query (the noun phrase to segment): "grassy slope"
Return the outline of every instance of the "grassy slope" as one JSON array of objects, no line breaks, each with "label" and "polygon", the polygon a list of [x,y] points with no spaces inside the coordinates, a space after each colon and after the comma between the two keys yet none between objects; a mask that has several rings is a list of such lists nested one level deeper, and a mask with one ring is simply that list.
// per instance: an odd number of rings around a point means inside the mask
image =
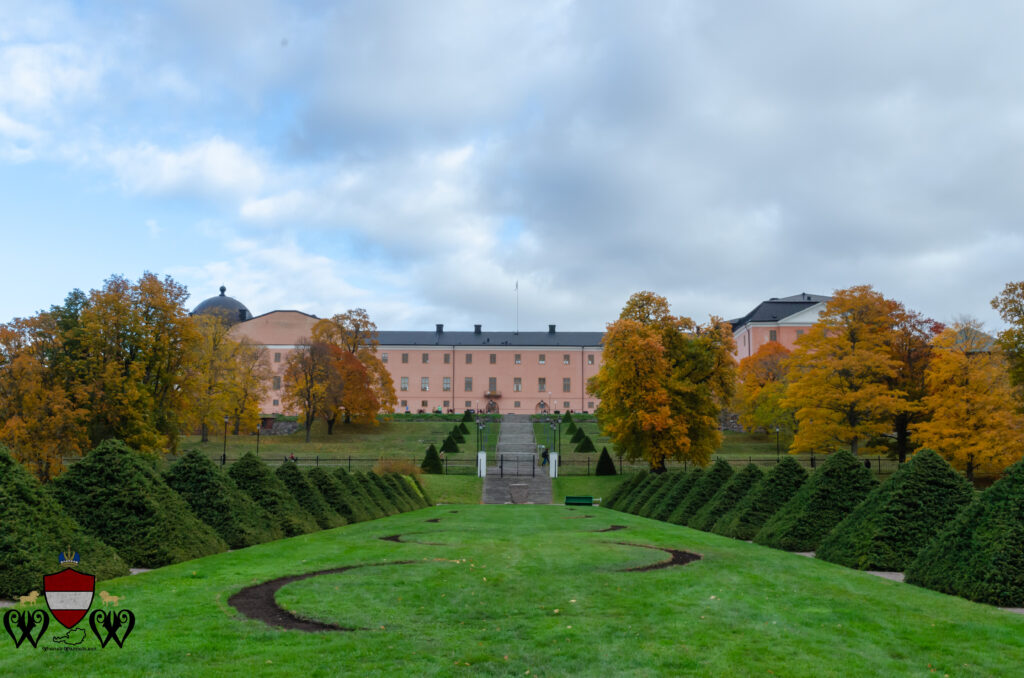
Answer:
[{"label": "grassy slope", "polygon": [[[304,442],[304,431],[284,436],[261,435],[259,441],[261,459],[278,460],[293,453],[300,458],[345,459],[349,457],[375,459],[382,457],[414,460],[417,465],[421,462],[427,446],[432,443],[439,448],[441,443],[455,422],[443,420],[396,420],[372,426],[336,424],[333,435],[327,435],[325,425],[321,420],[314,423],[310,444]],[[199,443],[199,436],[182,436],[179,445],[180,450],[196,449],[219,461],[224,449],[224,438],[216,431],[207,443]],[[227,457],[237,458],[246,452],[256,452],[256,435],[229,435],[227,442]],[[476,435],[473,425],[467,424],[470,429],[465,445],[460,446],[461,452],[452,458],[464,458],[473,464]],[[491,422],[487,427],[487,449],[492,456],[496,446],[499,424]]]},{"label": "grassy slope", "polygon": [[566,495],[586,495],[606,499],[615,487],[619,485],[627,476],[564,476],[554,479],[552,483],[553,503],[563,503]]},{"label": "grassy slope", "polygon": [[[125,597],[122,607],[134,610],[138,624],[122,651],[113,646],[94,652],[43,652],[2,640],[0,675],[303,676],[522,676],[529,670],[531,676],[774,675],[799,676],[1010,675],[1024,665],[1024,617],[811,559],[603,509],[550,506],[463,506],[434,508],[225,553],[131,577],[104,582],[103,589]],[[295,582],[280,590],[277,601],[306,615],[367,629],[351,633],[284,632],[238,616],[225,600],[242,586],[286,575],[357,563],[379,563],[412,559],[413,565],[368,568]],[[702,553],[705,559],[689,566],[626,574],[619,569],[662,561],[664,553],[613,543],[621,541],[683,548]],[[440,546],[380,541],[380,536],[409,532]],[[594,533],[614,523],[630,526],[626,532]],[[82,647],[98,646],[91,632]]]},{"label": "grassy slope", "polygon": [[483,479],[473,476],[420,474],[419,478],[433,501],[442,504],[479,504],[482,496]]}]

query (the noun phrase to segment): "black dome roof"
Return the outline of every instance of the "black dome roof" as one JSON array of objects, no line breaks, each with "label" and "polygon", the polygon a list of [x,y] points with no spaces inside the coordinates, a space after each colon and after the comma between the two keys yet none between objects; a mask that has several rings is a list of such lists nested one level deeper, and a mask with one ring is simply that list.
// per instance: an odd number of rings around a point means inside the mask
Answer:
[{"label": "black dome roof", "polygon": [[213,314],[221,316],[229,325],[251,319],[252,315],[245,305],[233,298],[225,295],[226,287],[220,286],[220,295],[209,298],[198,304],[192,312],[192,315],[207,314]]}]

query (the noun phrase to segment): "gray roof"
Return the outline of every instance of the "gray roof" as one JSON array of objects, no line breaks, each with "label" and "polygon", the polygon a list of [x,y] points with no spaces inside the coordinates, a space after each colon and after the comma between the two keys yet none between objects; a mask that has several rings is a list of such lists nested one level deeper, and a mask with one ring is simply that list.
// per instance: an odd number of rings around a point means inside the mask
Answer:
[{"label": "gray roof", "polygon": [[829,301],[832,297],[813,294],[803,293],[782,298],[772,298],[761,303],[746,315],[730,321],[734,331],[742,326],[752,322],[777,322],[816,304]]},{"label": "gray roof", "polygon": [[444,331],[439,333],[435,331],[378,331],[378,339],[380,346],[399,345],[502,347],[525,346],[577,347],[584,346],[600,346],[604,332],[518,332],[502,332]]},{"label": "gray roof", "polygon": [[208,298],[196,306],[190,315],[219,315],[229,325],[250,320],[253,316],[246,306],[236,299],[225,296],[226,286],[220,286],[220,296]]}]

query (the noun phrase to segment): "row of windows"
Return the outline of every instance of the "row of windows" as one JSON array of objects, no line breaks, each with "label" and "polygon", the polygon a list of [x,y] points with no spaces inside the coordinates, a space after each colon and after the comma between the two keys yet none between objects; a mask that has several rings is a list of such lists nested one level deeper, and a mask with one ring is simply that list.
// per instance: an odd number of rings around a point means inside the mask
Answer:
[{"label": "row of windows", "polygon": [[[400,400],[400,407],[402,408],[409,409],[408,400]],[[466,400],[464,406],[468,409],[473,407],[472,401]],[[563,406],[566,410],[570,409],[571,405],[570,401],[564,401]],[[421,400],[421,408],[428,408],[428,400]],[[450,408],[450,400],[443,400],[443,408]],[[587,407],[592,411],[594,408],[594,401],[588,401]],[[521,408],[521,401],[514,401],[513,408]],[[276,406],[278,401],[273,401]]]},{"label": "row of windows", "polygon": [[[547,393],[547,379],[541,376],[538,380],[537,392]],[[562,379],[562,392],[572,392],[572,379],[567,377]],[[523,392],[522,378],[514,377],[513,382],[513,392]],[[497,377],[488,377],[488,392],[497,392]],[[420,391],[430,391],[430,377],[421,377]],[[400,391],[409,391],[409,377],[403,375],[400,379]],[[464,391],[470,393],[473,389],[473,377],[464,377]],[[451,378],[446,376],[442,380],[442,391],[447,392],[452,390]],[[280,377],[275,377],[275,388],[280,388]]]},{"label": "row of windows", "polygon": [[[429,364],[430,358],[430,354],[426,352],[421,354],[421,364]],[[562,364],[567,365],[571,364],[571,354],[563,354],[562,359]],[[401,353],[400,362],[404,364],[409,364],[409,353]],[[497,364],[497,353],[489,353],[489,364]],[[587,365],[595,365],[595,354],[587,354]],[[518,365],[522,363],[522,354],[516,353],[513,357],[513,362]],[[451,360],[451,354],[447,352],[443,354],[443,364],[450,364]],[[473,353],[465,353],[465,364],[472,364],[473,360]],[[389,363],[389,352],[381,352],[381,359],[383,363]],[[546,364],[546,354],[538,354],[538,364]],[[275,362],[279,362],[278,358],[280,354],[275,354]]]}]

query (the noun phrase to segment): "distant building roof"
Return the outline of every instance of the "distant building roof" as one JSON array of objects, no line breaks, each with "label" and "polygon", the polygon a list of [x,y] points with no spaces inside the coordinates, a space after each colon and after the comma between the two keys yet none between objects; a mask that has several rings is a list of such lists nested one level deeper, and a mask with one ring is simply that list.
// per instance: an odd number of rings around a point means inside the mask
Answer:
[{"label": "distant building roof", "polygon": [[562,332],[551,331],[545,332],[524,332],[443,331],[378,331],[379,346],[400,345],[502,347],[527,346],[575,347],[588,346],[600,346],[604,332],[580,332],[576,331]]},{"label": "distant building roof", "polygon": [[804,293],[782,298],[772,298],[762,302],[746,315],[730,321],[734,331],[751,322],[777,322],[814,305],[831,300],[829,296]]},{"label": "distant building roof", "polygon": [[220,295],[206,299],[194,308],[191,315],[217,315],[221,317],[230,325],[248,320],[253,317],[245,305],[236,299],[225,296],[226,288],[223,284],[220,288]]}]

